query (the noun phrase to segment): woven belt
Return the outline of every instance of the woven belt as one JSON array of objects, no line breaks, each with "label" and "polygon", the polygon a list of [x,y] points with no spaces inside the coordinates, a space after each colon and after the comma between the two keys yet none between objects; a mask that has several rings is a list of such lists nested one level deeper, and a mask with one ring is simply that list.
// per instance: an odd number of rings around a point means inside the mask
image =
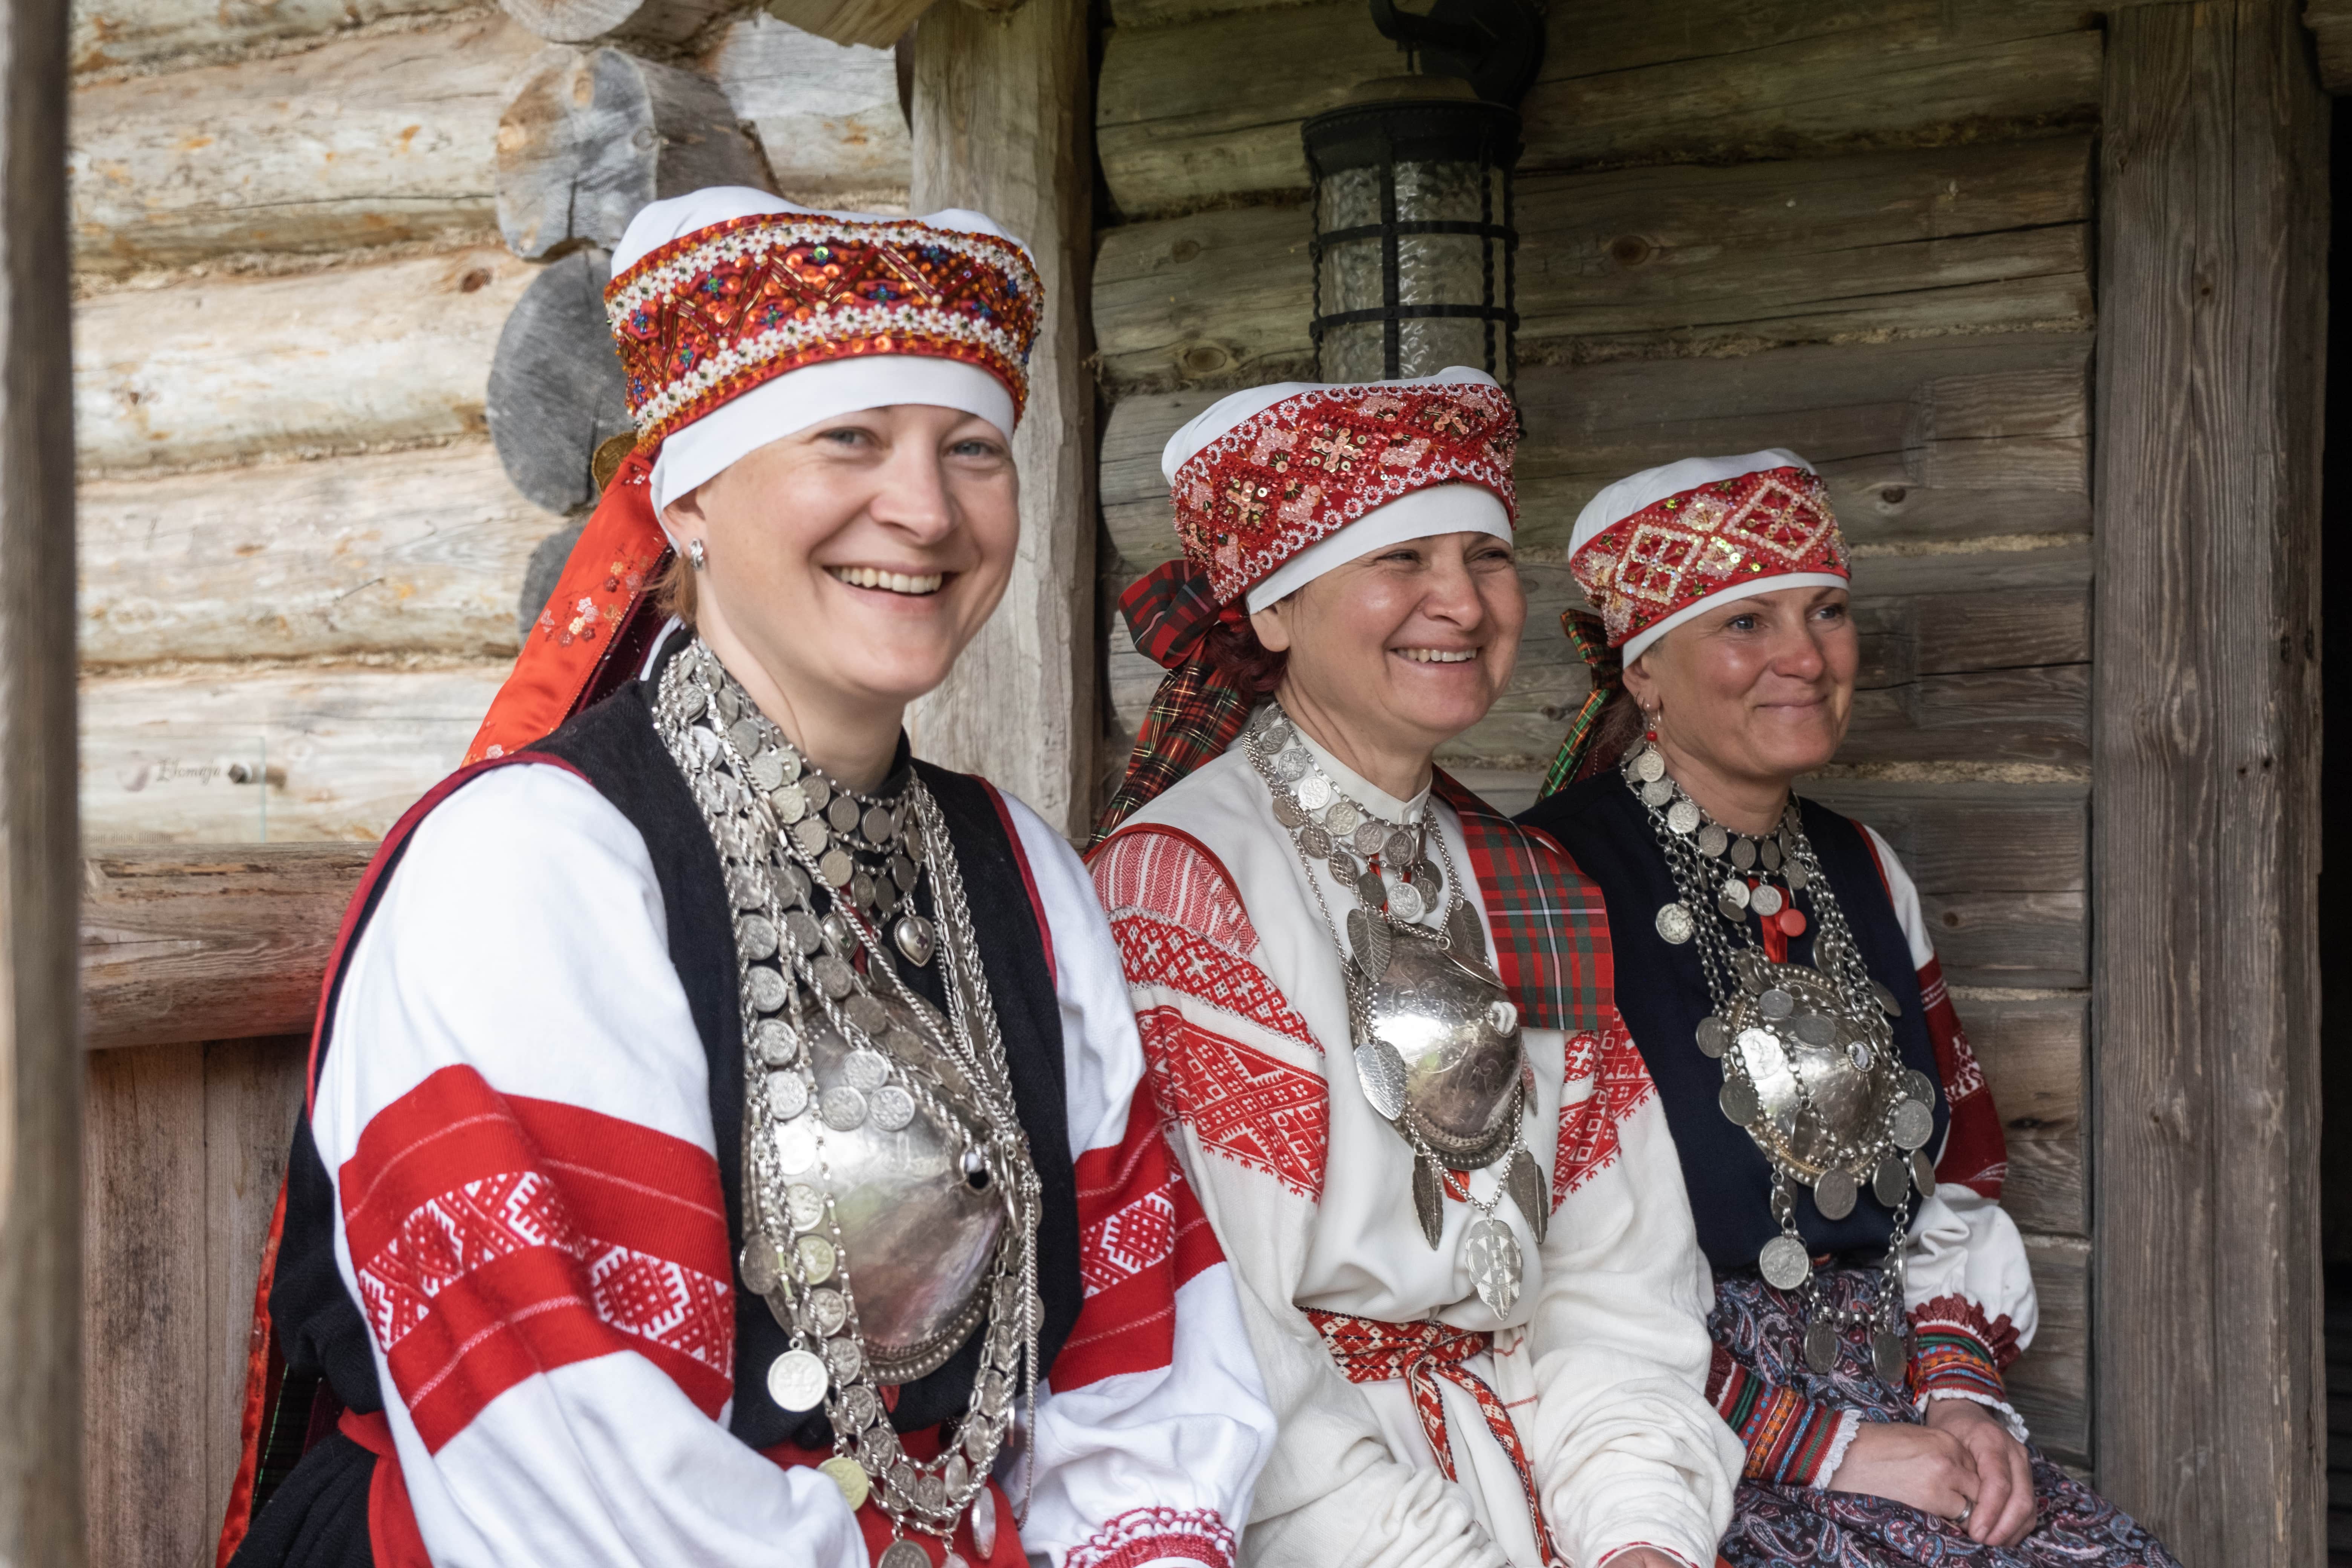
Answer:
[{"label": "woven belt", "polygon": [[1509,1412],[1488,1385],[1461,1363],[1491,1347],[1491,1334],[1430,1321],[1399,1323],[1307,1309],[1337,1365],[1352,1384],[1365,1384],[1403,1379],[1441,1472],[1450,1481],[1458,1479],[1439,1382],[1449,1382],[1471,1395],[1518,1477],[1536,1541],[1547,1565],[1561,1564],[1542,1510],[1530,1464]]}]

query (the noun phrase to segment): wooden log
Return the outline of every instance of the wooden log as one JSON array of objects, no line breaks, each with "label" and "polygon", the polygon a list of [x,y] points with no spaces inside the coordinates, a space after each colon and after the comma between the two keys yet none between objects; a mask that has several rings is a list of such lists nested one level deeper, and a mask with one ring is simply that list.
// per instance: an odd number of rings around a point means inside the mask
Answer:
[{"label": "wooden log", "polygon": [[324,35],[393,18],[469,9],[474,0],[228,0],[226,4],[192,0],[77,0],[72,8],[71,61],[76,73],[89,73],[165,60],[182,61]]},{"label": "wooden log", "polygon": [[74,408],[81,464],[89,474],[148,472],[280,457],[327,455],[482,435],[486,381],[497,334],[536,270],[492,245],[447,254],[290,277],[192,280],[156,290],[123,290],[88,300],[78,314]]},{"label": "wooden log", "polygon": [[929,8],[930,0],[767,0],[766,10],[782,21],[836,43],[882,48],[892,47],[910,31]]},{"label": "wooden log", "polygon": [[[2067,0],[1948,5],[1934,0],[1871,5],[1747,6],[1735,0],[1665,8],[1633,0],[1554,12],[1543,75],[1522,104],[1527,146],[1522,170],[1655,163],[1732,163],[1891,146],[2007,139],[2095,124],[2100,81],[2099,34],[2084,28],[2090,11]],[[1399,70],[1398,54],[1358,6],[1335,5],[1229,11],[1160,27],[1117,27],[1105,44],[1097,132],[1105,176],[1115,205],[1129,220],[1198,206],[1236,195],[1303,191],[1307,185],[1298,125],[1338,102],[1358,83]]]},{"label": "wooden log", "polygon": [[557,47],[541,51],[522,67],[502,102],[497,130],[496,183],[498,226],[510,250],[533,259],[575,243],[616,246],[630,220],[649,202],[717,185],[766,186],[767,171],[722,89],[707,78],[607,47],[585,49]]},{"label": "wooden log", "polygon": [[1080,837],[1090,825],[1095,803],[1095,443],[1084,304],[1093,240],[1087,17],[1082,0],[1031,0],[1011,15],[992,16],[962,5],[941,5],[926,14],[915,37],[913,205],[919,211],[958,205],[987,212],[1027,245],[1043,283],[1045,305],[1029,363],[1029,395],[1013,445],[1021,477],[1022,548],[1003,599],[944,684],[909,711],[908,731],[920,755],[988,777],[1021,796],[1060,832]]},{"label": "wooden log", "polygon": [[730,23],[698,66],[724,89],[738,117],[754,128],[776,191],[804,205],[887,212],[905,211],[911,175],[911,133],[899,95],[896,59],[888,48],[836,43],[761,12]]},{"label": "wooden log", "polygon": [[2103,1489],[2188,1562],[2281,1568],[2321,1560],[2326,1507],[2319,1209],[2321,1069],[2315,907],[2321,845],[2319,474],[2328,244],[2329,111],[2294,3],[2244,0],[2236,5],[2138,6],[2111,16],[2102,146],[2096,667],[2093,868],[2102,903],[2095,931],[2098,1014],[2094,1109],[2095,1443]]},{"label": "wooden log", "polygon": [[[1791,447],[1822,468],[1846,535],[1855,543],[2088,531],[2090,501],[2080,487],[2089,338],[2074,333],[2017,333],[1783,349],[1735,359],[1685,358],[1526,368],[1517,386],[1527,433],[1516,460],[1522,556],[1564,553],[1577,511],[1603,486],[1643,468],[1696,455]],[[1223,393],[1205,390],[1134,395],[1116,403],[1106,424],[1101,459],[1102,514],[1113,542],[1136,574],[1177,552],[1159,456],[1170,435]],[[2008,406],[1996,436],[1975,411],[1949,439],[1974,443],[1966,459],[1945,459],[1945,428],[1961,415],[1943,413],[1933,386],[1966,382],[1969,408]],[[1914,463],[1938,478],[1955,472],[1972,483],[1952,489],[1912,476]]]},{"label": "wooden log", "polygon": [[111,847],[94,850],[84,858],[80,950],[83,1043],[90,1050],[307,1033],[318,1006],[320,984],[344,909],[373,852],[371,846],[241,845],[203,849]]},{"label": "wooden log", "polygon": [[540,37],[557,43],[581,44],[607,38],[655,45],[679,45],[691,39],[735,6],[735,0],[499,0],[500,8],[512,19]]},{"label": "wooden log", "polygon": [[202,1047],[169,1046],[104,1053],[89,1058],[83,1277],[86,1397],[81,1426],[85,1468],[92,1492],[118,1502],[91,1511],[88,1558],[91,1568],[198,1563],[218,1520],[207,1518],[206,1395],[212,1384],[205,1308],[205,1113]]},{"label": "wooden log", "polygon": [[419,668],[293,668],[92,679],[84,685],[80,753],[84,819],[92,838],[161,843],[374,840],[425,790],[457,765],[509,666],[503,664]]},{"label": "wooden log", "polygon": [[[1922,150],[1727,167],[1675,167],[1530,175],[1517,186],[1519,344],[1522,359],[1643,347],[1755,346],[1855,336],[2091,325],[2086,226],[2090,205],[2090,144],[2068,138],[2004,146]],[[1107,378],[1116,385],[1154,385],[1197,379],[1265,380],[1311,363],[1311,215],[1304,205],[1257,205],[1193,214],[1112,230],[1103,237],[1095,293],[1096,325]],[[1951,390],[1953,441],[1998,415]]]},{"label": "wooden log", "polygon": [[2302,18],[2315,38],[2319,76],[2323,85],[2330,93],[2352,92],[2352,0],[2308,0]]},{"label": "wooden log", "polygon": [[75,92],[71,171],[76,265],[100,273],[187,264],[231,251],[332,252],[361,245],[486,237],[494,226],[492,163],[499,103],[508,81],[540,42],[503,18],[469,17],[437,28],[341,38],[305,51],[88,86]]},{"label": "wooden log", "polygon": [[515,596],[535,546],[562,521],[517,496],[486,441],[435,448],[142,479],[90,481],[80,491],[80,657],[85,668],[160,662],[425,654],[477,658],[511,656],[516,647]]},{"label": "wooden log", "polygon": [[2001,1203],[2022,1230],[2087,1237],[2088,1215],[2083,1157],[2088,995],[2078,993],[2032,998],[1956,998],[1956,1005],[2002,1120],[2011,1165]]},{"label": "wooden log", "polygon": [[65,183],[67,6],[58,0],[5,0],[0,24],[0,1562],[74,1567],[85,1559],[82,1429],[82,1093],[69,928],[77,907],[79,830],[71,781],[77,727],[73,664],[73,458],[70,405],[69,282]]},{"label": "wooden log", "polygon": [[[2055,1459],[2080,1468],[2089,1465],[2093,1451],[2089,1404],[2092,1328],[2090,1310],[2090,1247],[2075,1237],[2029,1236],[2024,1238],[2042,1321],[2034,1343],[2006,1373],[2008,1390],[2035,1441]],[[2111,1340],[2099,1339],[2099,1358],[2111,1354]],[[2100,1483],[2106,1485],[2103,1458]]]},{"label": "wooden log", "polygon": [[603,441],[635,429],[627,404],[625,382],[608,325],[602,292],[611,278],[608,253],[582,249],[548,266],[528,287],[500,331],[488,378],[486,412],[491,439],[512,486],[538,506],[559,513],[592,504],[598,493],[590,459]]}]

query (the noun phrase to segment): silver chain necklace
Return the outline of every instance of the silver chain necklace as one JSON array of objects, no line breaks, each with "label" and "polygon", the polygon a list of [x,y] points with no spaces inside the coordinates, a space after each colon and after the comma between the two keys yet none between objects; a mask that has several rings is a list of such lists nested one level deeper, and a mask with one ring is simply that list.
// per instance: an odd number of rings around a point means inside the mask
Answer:
[{"label": "silver chain necklace", "polygon": [[[1506,1162],[1495,1195],[1466,1198],[1479,1215],[1464,1235],[1461,1258],[1481,1300],[1498,1315],[1507,1314],[1521,1291],[1525,1268],[1517,1240],[1496,1212],[1506,1194],[1518,1205],[1538,1244],[1547,1233],[1549,1207],[1542,1176],[1524,1142],[1524,1110],[1532,1092],[1532,1075],[1520,1047],[1517,1011],[1488,960],[1485,930],[1466,898],[1443,835],[1430,831],[1426,816],[1406,826],[1389,824],[1346,795],[1318,765],[1278,701],[1270,703],[1244,736],[1245,753],[1271,794],[1273,815],[1290,837],[1341,963],[1355,1064],[1367,1100],[1404,1140],[1412,1152],[1415,1215],[1430,1247],[1438,1247],[1444,1227],[1444,1172],[1470,1172]],[[1355,895],[1343,938],[1314,870],[1318,861]],[[1442,874],[1425,854],[1432,840],[1444,867]],[[1441,907],[1444,910],[1434,931],[1420,922]]]},{"label": "silver chain necklace", "polygon": [[[1712,1005],[1695,1033],[1697,1049],[1722,1065],[1721,1110],[1747,1131],[1773,1167],[1770,1209],[1780,1230],[1759,1253],[1759,1270],[1773,1288],[1801,1292],[1808,1321],[1804,1347],[1808,1366],[1824,1375],[1835,1366],[1842,1329],[1870,1323],[1873,1368],[1888,1384],[1899,1383],[1906,1368],[1904,1286],[1912,1192],[1933,1193],[1935,1175],[1923,1149],[1933,1131],[1934,1085],[1926,1074],[1904,1065],[1891,1026],[1900,1004],[1867,970],[1792,799],[1774,831],[1742,835],[1716,823],[1668,774],[1664,753],[1645,742],[1621,764],[1622,776],[1642,803],[1666,858],[1678,898],[1658,909],[1654,928],[1670,945],[1695,944]],[[1798,1188],[1809,1186],[1816,1212],[1833,1223],[1851,1215],[1864,1181],[1893,1214],[1893,1228],[1875,1300],[1869,1308],[1832,1309],[1826,1304],[1796,1221]],[[1794,936],[1807,928],[1794,900],[1801,893],[1813,906],[1814,963],[1772,963],[1759,945],[1746,918],[1752,911]]]},{"label": "silver chain necklace", "polygon": [[[915,1568],[929,1560],[905,1530],[947,1538],[968,1509],[977,1543],[992,1543],[997,1525],[987,1480],[1023,1405],[1034,1432],[1042,1317],[1035,1239],[1042,1203],[955,855],[937,804],[918,777],[895,803],[845,790],[807,763],[698,637],[664,670],[655,708],[656,731],[686,779],[719,851],[736,920],[745,1083],[746,1232],[741,1274],[793,1338],[766,1373],[770,1395],[787,1412],[825,1407],[835,1451],[821,1467],[856,1509],[871,1497],[892,1521],[893,1541],[877,1568]],[[909,1457],[892,1426],[877,1385],[908,1382],[941,1366],[985,1321],[988,1329],[970,1401],[952,1440],[930,1461]],[[942,955],[946,1016],[905,983],[879,931],[894,912],[897,952],[918,968]],[[866,1300],[862,1320],[849,1231],[860,1237],[857,1267],[900,1289]],[[899,1298],[910,1275],[941,1300],[913,1311]],[[945,941],[912,902],[926,878]],[[932,1220],[911,1236],[890,1228],[894,1214]],[[828,912],[815,912],[817,888],[828,890]]]}]

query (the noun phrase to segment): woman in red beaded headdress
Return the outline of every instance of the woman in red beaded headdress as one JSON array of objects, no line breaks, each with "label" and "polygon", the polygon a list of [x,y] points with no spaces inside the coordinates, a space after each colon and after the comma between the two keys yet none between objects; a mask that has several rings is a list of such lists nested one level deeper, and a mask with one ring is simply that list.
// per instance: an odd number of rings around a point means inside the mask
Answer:
[{"label": "woman in red beaded headdress", "polygon": [[941,681],[1003,592],[1018,537],[1012,447],[1040,298],[1028,257],[977,213],[908,220],[808,212],[752,190],[715,190],[648,206],[623,238],[607,299],[638,432],[463,771],[430,794],[390,835],[351,910],[323,1004],[266,1298],[273,1333],[256,1358],[242,1469],[222,1544],[240,1563],[893,1568],[1123,1563],[1225,1567],[1271,1427],[1226,1269],[1160,1138],[1113,943],[1076,858],[1017,799],[909,756],[902,710]]}]

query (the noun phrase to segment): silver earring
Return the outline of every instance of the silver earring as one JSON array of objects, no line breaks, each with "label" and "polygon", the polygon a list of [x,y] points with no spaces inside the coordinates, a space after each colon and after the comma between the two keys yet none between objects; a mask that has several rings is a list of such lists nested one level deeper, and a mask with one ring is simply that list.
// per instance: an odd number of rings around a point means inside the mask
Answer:
[{"label": "silver earring", "polygon": [[688,542],[687,549],[691,566],[697,573],[704,570],[707,564],[706,548],[703,541],[698,538]]}]

